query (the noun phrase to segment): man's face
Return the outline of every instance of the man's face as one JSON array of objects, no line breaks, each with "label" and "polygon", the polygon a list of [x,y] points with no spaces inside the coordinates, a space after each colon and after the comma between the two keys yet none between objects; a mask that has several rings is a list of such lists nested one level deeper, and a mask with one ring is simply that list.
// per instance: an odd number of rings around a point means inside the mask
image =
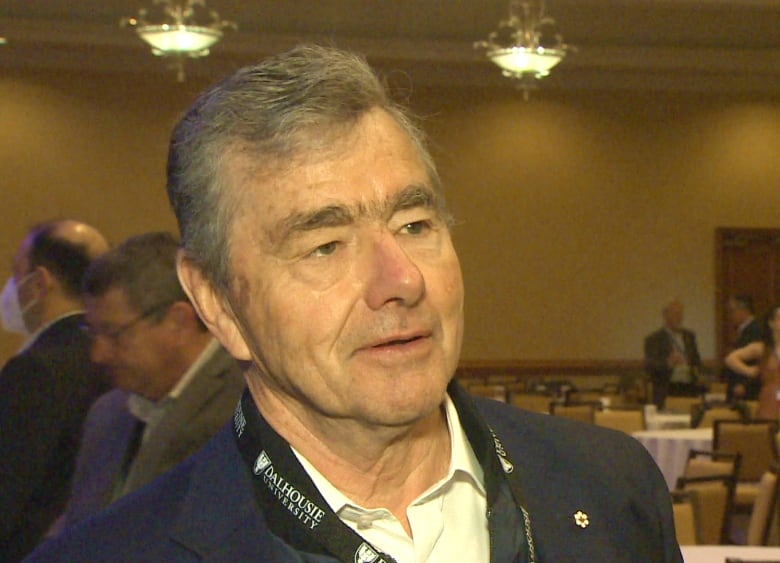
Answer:
[{"label": "man's face", "polygon": [[[239,215],[232,230],[230,300],[245,342],[264,384],[300,415],[355,420],[367,424],[390,425],[407,424],[434,411],[443,401],[446,386],[455,370],[461,345],[463,322],[463,292],[461,272],[447,226],[435,207],[435,195],[427,174],[411,142],[387,114],[376,109],[362,118],[343,144],[324,157],[310,159],[292,165],[289,172],[242,177]],[[233,172],[243,169],[235,160]]]},{"label": "man's face", "polygon": [[668,328],[674,331],[680,330],[682,326],[684,314],[684,310],[682,304],[678,302],[673,302],[666,307],[664,314],[665,321]]},{"label": "man's face", "polygon": [[91,328],[94,336],[91,352],[91,359],[104,367],[117,387],[140,395],[152,400],[158,400],[166,395],[180,374],[174,372],[171,360],[174,344],[163,321],[158,323],[143,315],[144,311],[137,311],[129,305],[125,292],[121,287],[110,288],[103,296],[86,296],[86,322]]},{"label": "man's face", "polygon": [[735,301],[731,299],[728,304],[728,310],[730,319],[732,323],[736,326],[740,325],[749,318],[750,314],[748,310]]}]

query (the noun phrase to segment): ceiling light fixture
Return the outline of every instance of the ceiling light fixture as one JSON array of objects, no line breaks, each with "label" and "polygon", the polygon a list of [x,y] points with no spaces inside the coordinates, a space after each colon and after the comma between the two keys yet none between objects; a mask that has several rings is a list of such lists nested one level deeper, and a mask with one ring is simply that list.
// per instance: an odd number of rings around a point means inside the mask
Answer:
[{"label": "ceiling light fixture", "polygon": [[[152,22],[149,18],[149,10],[141,8],[136,17],[123,18],[119,24],[134,27],[139,37],[151,46],[153,55],[164,57],[173,57],[178,81],[183,81],[185,77],[183,64],[184,58],[198,58],[208,56],[211,47],[221,39],[223,30],[228,28],[237,29],[235,22],[222,20],[216,11],[208,11],[205,6],[205,0],[154,0],[154,5],[159,7]],[[196,23],[208,19],[208,23]]]},{"label": "ceiling light fixture", "polygon": [[485,49],[487,57],[495,64],[501,68],[504,76],[517,80],[527,100],[529,90],[536,87],[537,80],[549,75],[551,69],[559,63],[572,48],[564,43],[562,36],[558,33],[554,19],[544,14],[544,0],[529,1],[525,0],[511,0],[509,4],[509,17],[499,23],[498,30],[490,33],[487,40],[479,41],[474,44],[474,48]]}]

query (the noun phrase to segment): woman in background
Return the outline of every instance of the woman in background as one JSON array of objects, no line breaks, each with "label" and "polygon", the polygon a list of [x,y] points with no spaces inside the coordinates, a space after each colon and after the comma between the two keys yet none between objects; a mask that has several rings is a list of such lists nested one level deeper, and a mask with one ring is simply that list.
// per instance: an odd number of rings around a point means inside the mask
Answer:
[{"label": "woman in background", "polygon": [[728,354],[725,359],[726,365],[735,372],[751,377],[761,377],[761,389],[759,395],[759,405],[754,418],[778,420],[778,394],[780,390],[780,304],[776,304],[769,308],[762,321],[762,340],[751,343]]}]

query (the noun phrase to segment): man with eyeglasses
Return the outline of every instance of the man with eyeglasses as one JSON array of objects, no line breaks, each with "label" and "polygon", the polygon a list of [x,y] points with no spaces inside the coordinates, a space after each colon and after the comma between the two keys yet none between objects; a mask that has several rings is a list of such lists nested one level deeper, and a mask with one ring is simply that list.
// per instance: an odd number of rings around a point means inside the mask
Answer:
[{"label": "man with eyeglasses", "polygon": [[82,329],[92,340],[91,359],[105,368],[117,388],[99,399],[89,413],[79,454],[70,499],[60,527],[66,528],[101,510],[115,500],[147,483],[199,449],[230,418],[244,385],[238,365],[206,330],[179,284],[175,267],[178,241],[169,233],[153,232],[132,237],[96,261],[88,270],[83,286],[87,310]]},{"label": "man with eyeglasses", "polygon": [[84,308],[80,293],[81,280],[90,261],[108,249],[108,242],[94,227],[75,220],[57,220],[39,224],[31,229],[21,243],[13,259],[12,272],[2,292],[2,321],[4,330],[23,335],[26,339],[20,351],[4,365],[0,374],[0,520],[0,561],[9,563],[20,560],[36,546],[48,528],[64,508],[73,471],[80,432],[89,407],[98,396],[110,388],[97,366],[89,361],[89,341],[78,329]]}]

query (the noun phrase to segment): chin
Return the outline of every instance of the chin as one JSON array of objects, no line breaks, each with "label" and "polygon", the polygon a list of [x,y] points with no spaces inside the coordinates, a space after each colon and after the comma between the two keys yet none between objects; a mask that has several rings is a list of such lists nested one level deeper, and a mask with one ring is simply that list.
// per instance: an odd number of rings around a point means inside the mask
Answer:
[{"label": "chin", "polygon": [[[375,406],[373,410],[373,415],[379,423],[391,426],[408,426],[432,414],[443,404],[446,388],[442,387],[441,389],[417,389],[417,393],[411,388],[390,391],[384,394],[376,396],[372,402]],[[372,413],[366,413],[370,418]],[[394,391],[400,391],[397,395]]]}]

